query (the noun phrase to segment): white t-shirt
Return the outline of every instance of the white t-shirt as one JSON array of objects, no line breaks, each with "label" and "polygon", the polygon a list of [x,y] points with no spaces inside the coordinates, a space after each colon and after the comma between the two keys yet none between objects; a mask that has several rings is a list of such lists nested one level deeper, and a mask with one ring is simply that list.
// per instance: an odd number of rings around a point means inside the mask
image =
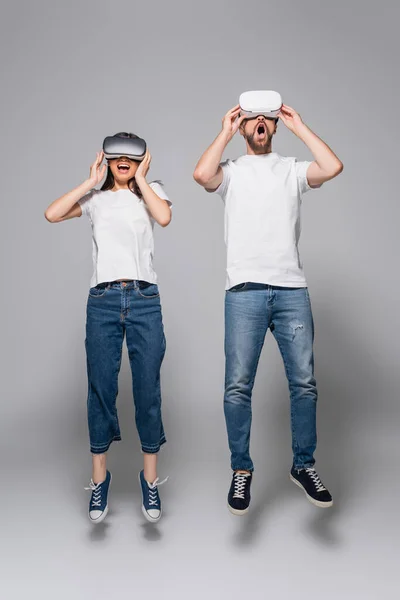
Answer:
[{"label": "white t-shirt", "polygon": [[298,244],[301,230],[300,211],[302,195],[311,189],[307,180],[306,173],[311,161],[299,161],[292,157],[283,157],[274,152],[262,155],[244,155],[234,160],[229,159],[221,163],[223,174],[223,181],[215,191],[221,196],[225,204],[225,241],[227,248],[227,268],[226,289],[247,281],[287,287],[307,287],[298,249]]},{"label": "white t-shirt", "polygon": [[[78,201],[83,213],[89,217],[92,228],[93,275],[89,286],[94,287],[99,283],[113,281],[117,279],[129,279],[142,280],[157,284],[157,276],[152,265],[154,249],[153,227],[155,222],[150,214],[144,201],[128,189],[119,190],[114,192],[110,190],[104,191],[94,189]],[[159,197],[166,200],[172,205],[160,182],[153,182],[149,185]]]}]

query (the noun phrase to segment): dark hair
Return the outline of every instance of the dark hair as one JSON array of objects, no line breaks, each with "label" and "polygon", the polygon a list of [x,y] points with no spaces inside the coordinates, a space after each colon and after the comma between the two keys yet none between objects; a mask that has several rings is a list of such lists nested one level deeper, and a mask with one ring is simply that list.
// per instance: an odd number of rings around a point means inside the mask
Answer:
[{"label": "dark hair", "polygon": [[[115,182],[114,176],[109,166],[108,166],[106,178],[101,188],[101,191],[111,190],[114,186]],[[130,190],[140,198],[142,198],[142,195],[138,185],[137,186],[135,176],[128,181],[128,186]],[[140,137],[135,134],[124,132],[119,132],[112,137],[117,137],[134,139]]]}]

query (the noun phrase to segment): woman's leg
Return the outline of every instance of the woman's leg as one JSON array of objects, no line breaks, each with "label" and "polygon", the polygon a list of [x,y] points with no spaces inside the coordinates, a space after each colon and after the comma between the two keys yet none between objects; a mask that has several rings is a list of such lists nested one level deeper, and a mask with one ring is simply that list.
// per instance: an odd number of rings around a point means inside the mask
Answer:
[{"label": "woman's leg", "polygon": [[144,453],[144,475],[145,479],[148,483],[152,483],[156,480],[157,476],[157,454],[150,454]]},{"label": "woman's leg", "polygon": [[165,351],[165,339],[163,327],[160,300],[157,286],[153,284],[143,289],[131,289],[130,300],[130,309],[125,319],[127,345],[132,375],[132,384],[135,409],[135,418],[145,462],[146,479],[154,481],[156,477],[156,455],[165,442],[165,438],[161,414],[160,370]]},{"label": "woman's leg", "polygon": [[116,400],[118,392],[118,374],[120,369],[124,331],[124,327],[121,321],[121,311],[120,290],[112,288],[95,288],[90,291],[87,307],[86,338],[85,344],[87,355],[88,389],[88,399],[87,403],[89,435],[93,466],[93,482],[98,483],[105,480],[106,474],[106,453],[112,441],[121,439],[116,408]]},{"label": "woman's leg", "polygon": [[132,373],[132,384],[137,428],[144,457],[144,469],[138,474],[142,493],[142,511],[146,519],[153,523],[158,522],[162,514],[161,503],[158,488],[163,482],[158,482],[157,471],[157,454],[162,444],[166,442],[161,415],[160,370],[165,351],[165,338],[163,328],[160,300],[157,286],[153,284],[141,287],[136,283],[130,294],[130,309],[125,322],[129,357]]},{"label": "woman's leg", "polygon": [[92,479],[95,484],[101,483],[105,480],[106,476],[106,453],[101,454],[92,454]]}]

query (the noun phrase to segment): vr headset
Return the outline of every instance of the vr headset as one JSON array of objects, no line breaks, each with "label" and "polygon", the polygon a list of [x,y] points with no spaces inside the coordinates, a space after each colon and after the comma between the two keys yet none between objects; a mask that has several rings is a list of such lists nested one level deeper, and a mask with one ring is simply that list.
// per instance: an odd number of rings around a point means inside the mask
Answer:
[{"label": "vr headset", "polygon": [[278,92],[267,90],[262,91],[248,91],[241,94],[239,100],[239,104],[241,109],[240,114],[245,115],[249,118],[254,118],[259,115],[263,115],[267,118],[276,118],[282,106],[282,98]]},{"label": "vr headset", "polygon": [[126,157],[139,162],[143,160],[145,155],[147,146],[145,140],[139,137],[133,138],[117,134],[117,135],[106,137],[103,143],[103,151],[106,159],[112,159],[120,157]]}]

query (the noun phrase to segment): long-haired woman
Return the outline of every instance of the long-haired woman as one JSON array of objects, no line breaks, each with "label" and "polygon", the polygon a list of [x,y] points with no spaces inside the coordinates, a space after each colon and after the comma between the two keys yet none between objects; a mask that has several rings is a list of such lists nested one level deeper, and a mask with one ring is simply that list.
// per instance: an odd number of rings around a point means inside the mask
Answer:
[{"label": "long-haired woman", "polygon": [[[142,512],[149,521],[156,522],[161,518],[161,504],[158,488],[161,483],[157,476],[157,454],[166,440],[161,415],[160,370],[165,351],[165,339],[157,277],[153,267],[153,229],[155,222],[165,228],[171,220],[171,204],[160,182],[147,182],[146,178],[152,158],[143,140],[134,134],[120,133],[112,137],[117,147],[129,148],[129,144],[141,143],[146,150],[144,157],[134,158],[122,154],[108,159],[108,164],[103,164],[104,152],[97,153],[95,162],[91,165],[89,178],[74,189],[54,201],[44,213],[48,221],[55,223],[83,215],[88,216],[92,230],[93,258],[93,271],[87,302],[86,337],[85,343],[87,359],[88,389],[87,401],[89,436],[93,470],[89,488],[91,492],[89,519],[96,524],[103,521],[108,511],[108,494],[112,475],[106,467],[106,454],[112,442],[121,439],[116,403],[123,342],[125,335],[131,369],[136,423],[144,459],[144,469],[138,474],[143,497]],[[101,189],[94,189],[106,177]]]}]

